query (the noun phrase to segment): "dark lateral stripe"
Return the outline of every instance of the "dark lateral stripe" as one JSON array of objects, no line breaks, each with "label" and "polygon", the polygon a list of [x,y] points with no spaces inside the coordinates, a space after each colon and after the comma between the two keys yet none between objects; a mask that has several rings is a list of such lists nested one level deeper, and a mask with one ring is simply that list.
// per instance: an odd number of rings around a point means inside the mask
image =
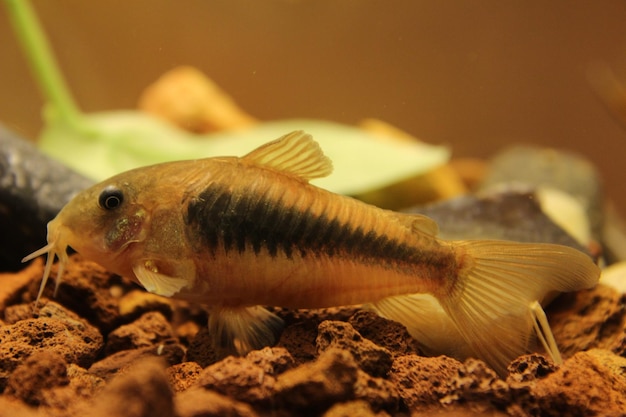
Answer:
[{"label": "dark lateral stripe", "polygon": [[264,247],[273,258],[280,252],[291,258],[296,251],[302,256],[324,254],[331,257],[340,254],[348,255],[358,259],[375,259],[410,263],[423,262],[424,253],[403,243],[392,240],[383,235],[378,235],[372,231],[366,232],[360,227],[342,223],[337,218],[328,218],[325,214],[314,215],[309,211],[286,206],[281,200],[270,199],[267,195],[253,195],[245,194],[234,196],[226,188],[215,184],[210,186],[188,204],[185,221],[188,226],[188,236],[193,243],[199,241],[213,252],[221,247],[227,252],[235,250],[241,253],[251,249],[258,255]]},{"label": "dark lateral stripe", "polygon": [[190,202],[188,207],[187,218],[190,223],[195,223],[197,230],[201,235],[205,245],[213,249],[217,247],[221,240],[219,235],[215,232],[215,228],[209,233],[211,223],[222,222],[218,214],[225,211],[230,203],[230,195],[222,192],[218,188],[208,187],[201,195]]}]

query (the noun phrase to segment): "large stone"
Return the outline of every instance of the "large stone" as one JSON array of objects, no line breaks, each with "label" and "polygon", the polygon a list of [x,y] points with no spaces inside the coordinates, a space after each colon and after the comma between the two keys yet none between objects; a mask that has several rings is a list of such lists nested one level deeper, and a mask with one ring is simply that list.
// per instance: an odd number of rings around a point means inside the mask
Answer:
[{"label": "large stone", "polygon": [[44,155],[32,144],[24,140],[0,125],[0,231],[0,271],[15,271],[21,268],[21,259],[26,255],[43,246],[46,241],[46,225],[77,192],[90,186],[93,182],[56,161]]}]

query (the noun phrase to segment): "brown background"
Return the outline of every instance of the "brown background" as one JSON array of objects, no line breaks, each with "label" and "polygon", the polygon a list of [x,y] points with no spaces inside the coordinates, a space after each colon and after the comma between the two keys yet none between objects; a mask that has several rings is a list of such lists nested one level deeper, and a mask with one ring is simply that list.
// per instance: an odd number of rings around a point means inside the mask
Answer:
[{"label": "brown background", "polygon": [[[308,116],[350,123],[374,116],[401,127],[426,141],[452,145],[455,156],[488,156],[508,143],[521,141],[574,149],[587,155],[601,169],[610,196],[617,202],[622,214],[626,214],[626,195],[621,192],[626,151],[626,127],[615,121],[593,94],[585,75],[591,63],[607,62],[626,85],[626,0],[437,2],[402,0],[181,0],[111,0],[98,2],[79,0],[37,0],[35,4],[78,102],[86,112],[133,107],[142,88],[168,69],[181,64],[193,64],[207,73],[232,95],[246,110],[262,119]],[[40,125],[41,100],[8,24],[4,8],[0,6],[0,121],[27,137],[35,137]]]}]

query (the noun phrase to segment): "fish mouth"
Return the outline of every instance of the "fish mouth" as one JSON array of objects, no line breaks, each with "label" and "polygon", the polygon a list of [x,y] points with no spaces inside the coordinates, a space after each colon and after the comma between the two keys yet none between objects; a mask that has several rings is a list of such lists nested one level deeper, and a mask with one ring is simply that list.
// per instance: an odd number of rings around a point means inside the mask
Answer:
[{"label": "fish mouth", "polygon": [[48,244],[23,258],[21,262],[27,262],[47,253],[47,258],[42,279],[36,300],[35,307],[37,306],[50,276],[52,266],[56,258],[59,258],[58,268],[55,283],[54,296],[56,297],[57,291],[62,279],[63,274],[68,260],[67,249],[69,246],[62,237],[61,228],[55,227],[54,220],[48,224]]}]

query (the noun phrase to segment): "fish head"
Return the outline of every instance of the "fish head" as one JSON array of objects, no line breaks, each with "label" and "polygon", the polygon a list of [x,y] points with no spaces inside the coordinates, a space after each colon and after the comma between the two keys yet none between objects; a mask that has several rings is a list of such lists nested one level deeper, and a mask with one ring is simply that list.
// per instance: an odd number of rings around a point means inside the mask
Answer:
[{"label": "fish head", "polygon": [[64,269],[68,259],[67,249],[71,248],[85,257],[100,264],[113,272],[122,274],[125,257],[129,257],[128,250],[134,243],[142,242],[146,238],[149,214],[145,207],[138,200],[140,185],[127,181],[120,181],[118,177],[113,178],[93,186],[77,194],[58,214],[47,226],[47,245],[24,258],[23,263],[44,254],[48,255],[43,278],[37,299],[41,297],[55,259],[59,259],[55,293],[61,280]]}]

